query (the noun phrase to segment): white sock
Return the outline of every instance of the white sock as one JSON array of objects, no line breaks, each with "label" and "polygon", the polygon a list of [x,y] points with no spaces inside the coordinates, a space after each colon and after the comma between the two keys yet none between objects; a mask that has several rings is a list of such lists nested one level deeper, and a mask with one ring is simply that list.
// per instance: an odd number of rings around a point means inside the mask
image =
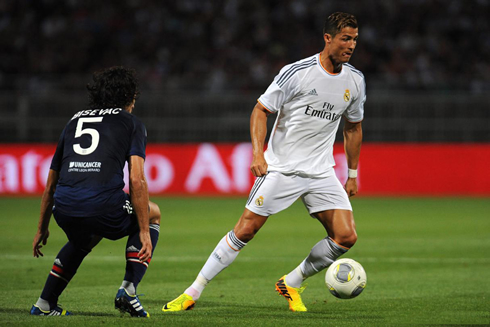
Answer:
[{"label": "white sock", "polygon": [[208,283],[208,281],[199,273],[196,279],[190,287],[186,289],[184,293],[191,296],[195,302],[196,301],[197,301],[205,287]]},{"label": "white sock", "polygon": [[301,287],[301,285],[305,278],[301,269],[300,266],[298,266],[286,276],[285,281],[288,286],[292,287],[297,288]]},{"label": "white sock", "polygon": [[134,295],[136,294],[136,290],[133,283],[125,280],[124,279],[120,288],[125,288],[129,295]]},{"label": "white sock", "polygon": [[300,287],[303,281],[321,271],[329,266],[340,256],[348,251],[348,249],[339,245],[328,236],[317,243],[311,250],[307,258],[303,260],[303,262],[286,276],[285,280],[287,285],[296,288]]},{"label": "white sock", "polygon": [[50,307],[49,302],[39,297],[39,298],[35,305],[41,309],[41,310],[45,311],[49,311],[50,309]]},{"label": "white sock", "polygon": [[239,254],[239,252],[247,243],[241,241],[237,238],[232,230],[223,237],[211,254],[202,268],[193,284],[184,292],[192,297],[195,302],[200,296],[202,292],[209,282],[223,270],[231,264]]},{"label": "white sock", "polygon": [[339,245],[329,237],[326,238],[318,242],[312,249],[310,253],[306,259],[302,262],[300,266],[303,273],[305,279],[314,275],[319,272],[328,267],[342,255],[348,251],[349,249]]}]

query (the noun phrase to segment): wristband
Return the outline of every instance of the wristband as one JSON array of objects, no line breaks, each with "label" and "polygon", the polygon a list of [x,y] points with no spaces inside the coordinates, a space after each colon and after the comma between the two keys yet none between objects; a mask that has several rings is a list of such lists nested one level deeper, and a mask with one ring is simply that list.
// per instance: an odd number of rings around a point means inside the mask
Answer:
[{"label": "wristband", "polygon": [[348,169],[348,178],[357,178],[357,169]]}]

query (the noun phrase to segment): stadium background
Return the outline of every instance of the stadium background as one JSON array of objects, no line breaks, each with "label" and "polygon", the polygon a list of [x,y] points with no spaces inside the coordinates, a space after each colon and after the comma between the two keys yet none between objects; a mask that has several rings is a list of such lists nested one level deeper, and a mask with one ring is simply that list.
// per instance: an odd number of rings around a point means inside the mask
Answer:
[{"label": "stadium background", "polygon": [[[471,1],[471,6],[463,1],[316,1],[312,0],[268,1],[127,1],[1,1],[0,8],[0,141],[3,145],[0,155],[0,194],[38,194],[42,191],[48,158],[61,130],[73,113],[85,107],[87,102],[85,87],[93,71],[113,65],[126,65],[137,70],[141,83],[141,96],[137,103],[135,112],[147,126],[149,143],[155,145],[156,162],[149,168],[150,190],[157,194],[208,193],[214,194],[247,193],[251,182],[246,168],[251,156],[233,157],[234,151],[222,147],[222,143],[239,145],[249,142],[249,116],[257,98],[266,88],[282,66],[320,51],[323,47],[322,30],[325,14],[334,11],[346,11],[357,15],[360,27],[359,42],[351,63],[366,75],[368,93],[363,126],[365,143],[361,159],[361,194],[445,194],[449,195],[480,194],[490,195],[490,174],[484,168],[476,176],[469,164],[477,169],[490,159],[488,142],[490,138],[490,5],[488,1]],[[177,167],[188,166],[192,169],[192,163],[215,165],[218,160],[219,170],[209,171],[201,167],[202,188],[192,191],[170,185],[185,183],[193,171],[182,171]],[[392,189],[376,188],[383,176],[396,176]],[[372,153],[369,145],[392,144],[382,153]],[[337,171],[341,178],[346,168],[339,156]],[[228,180],[218,181],[211,176],[223,172],[228,175]],[[415,174],[420,182],[416,188],[406,184]],[[420,153],[416,144],[433,144]],[[168,154],[169,144],[183,150]],[[424,188],[422,184],[439,185],[439,189]],[[176,177],[164,185],[165,174]],[[246,162],[235,169],[232,162]],[[441,176],[457,176],[450,181]],[[373,184],[362,183],[369,177]],[[340,127],[337,140],[342,140]],[[204,164],[199,157],[203,150]],[[341,154],[341,145],[335,152]]]},{"label": "stadium background", "polygon": [[[0,277],[4,282],[0,292],[0,326],[65,326],[69,321],[29,317],[28,309],[35,302],[58,250],[66,243],[66,236],[53,221],[44,259],[33,259],[31,245],[39,214],[40,194],[59,133],[70,117],[87,104],[86,84],[95,70],[120,63],[138,70],[143,89],[135,111],[147,127],[149,144],[146,164],[152,198],[162,209],[162,226],[159,244],[149,270],[138,290],[153,322],[174,326],[326,326],[367,326],[481,324],[490,323],[488,281],[490,242],[488,235],[490,228],[490,174],[487,168],[490,157],[490,4],[489,0],[405,1],[231,0],[227,1],[195,0],[162,1],[0,0],[0,213]],[[220,238],[229,231],[241,213],[252,179],[247,167],[250,159],[249,117],[256,100],[283,65],[320,51],[323,47],[321,31],[326,12],[349,11],[358,16],[360,39],[351,63],[365,73],[368,91],[359,177],[360,194],[352,199],[359,239],[348,255],[362,263],[368,274],[368,286],[361,296],[349,301],[337,300],[327,292],[320,274],[308,280],[309,286],[302,296],[310,311],[304,315],[288,314],[286,302],[272,291],[278,277],[294,268],[317,241],[326,235],[316,222],[309,219],[300,200],[270,220],[232,266],[210,284],[195,310],[181,315],[165,315],[159,310],[190,284]],[[112,304],[124,267],[124,241],[103,241],[85,260],[61,299],[63,307],[75,313],[69,320],[70,326],[134,326],[135,320],[119,318]],[[345,173],[340,132],[335,150],[339,176]]]}]

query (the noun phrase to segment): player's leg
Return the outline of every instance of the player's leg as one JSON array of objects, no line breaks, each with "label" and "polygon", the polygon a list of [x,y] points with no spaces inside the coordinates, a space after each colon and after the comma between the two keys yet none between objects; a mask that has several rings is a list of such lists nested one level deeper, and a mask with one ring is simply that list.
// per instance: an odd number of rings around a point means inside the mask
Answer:
[{"label": "player's leg", "polygon": [[223,237],[211,254],[192,285],[186,289],[184,293],[174,300],[166,304],[161,311],[177,311],[188,310],[192,308],[204,289],[211,280],[234,261],[241,249],[255,236],[258,231],[265,223],[270,215],[274,214],[290,206],[300,195],[304,186],[297,182],[300,179],[295,176],[286,176],[280,173],[274,172],[270,172],[265,176],[257,178],[252,189],[244,211],[234,228]]},{"label": "player's leg", "polygon": [[[123,312],[127,312],[136,317],[147,317],[150,315],[143,309],[136,293],[138,284],[140,283],[150,263],[151,259],[143,262],[138,259],[138,253],[142,246],[139,236],[139,228],[133,228],[128,237],[126,248],[126,265],[125,276],[116,296],[115,301],[115,307]],[[152,256],[157,244],[159,236],[161,214],[158,205],[150,201],[149,206],[150,234],[152,245]]]},{"label": "player's leg", "polygon": [[259,215],[247,209],[246,208],[233,230],[229,232],[220,240],[202,268],[193,284],[184,291],[184,293],[172,301],[164,305],[161,311],[178,311],[189,310],[193,308],[196,301],[200,298],[201,294],[210,281],[231,264],[236,258],[241,250],[255,235],[265,223],[268,217]]},{"label": "player's leg", "polygon": [[312,214],[316,218],[321,222],[327,232],[327,237],[321,240],[313,247],[308,256],[302,263],[299,268],[295,270],[296,274],[292,274],[291,278],[287,278],[288,282],[294,284],[301,283],[301,281],[312,276],[330,266],[339,257],[344,254],[355,244],[357,237],[352,211],[336,209]]},{"label": "player's leg", "polygon": [[31,310],[31,314],[36,315],[65,315],[70,313],[62,309],[58,305],[58,299],[70,281],[76,273],[83,260],[99,242],[102,237],[93,235],[86,229],[83,223],[84,218],[75,217],[71,218],[56,212],[55,217],[60,227],[64,230],[70,240],[59,252],[55,260],[40,297]]},{"label": "player's leg", "polygon": [[329,266],[333,262],[355,244],[357,237],[352,209],[346,193],[341,184],[335,176],[324,179],[312,180],[309,192],[303,196],[303,202],[308,209],[312,217],[318,219],[325,229],[328,236],[315,244],[308,255],[300,265],[283,278],[283,283],[288,286],[299,289],[303,281]]},{"label": "player's leg", "polygon": [[223,237],[213,251],[201,270],[196,280],[185,292],[193,297],[194,301],[198,299],[206,285],[223,270],[229,266],[236,258],[241,250],[255,235],[265,223],[268,217],[259,215],[247,209],[246,208],[234,228]]},{"label": "player's leg", "polygon": [[[316,274],[331,265],[337,258],[345,253],[355,244],[357,237],[355,232],[355,228],[352,211],[346,210],[330,210],[312,214],[315,217],[320,221],[327,231],[328,236],[314,245],[309,254],[302,263],[287,275],[280,279],[276,285],[276,288],[281,288],[284,292],[290,288],[298,292],[302,292],[301,284],[306,279]],[[291,306],[294,302],[290,300],[290,309],[293,311],[306,311],[306,307],[302,304],[300,297],[295,306]]]},{"label": "player's leg", "polygon": [[[126,248],[126,258],[127,262],[126,267],[126,273],[121,288],[125,288],[129,294],[134,295],[136,294],[136,288],[144,275],[151,259],[146,262],[139,261],[137,255],[142,245],[139,236],[139,230],[135,230],[129,235]],[[152,254],[157,244],[159,236],[161,214],[158,205],[150,201],[149,206],[150,234],[153,250],[152,248]]]}]

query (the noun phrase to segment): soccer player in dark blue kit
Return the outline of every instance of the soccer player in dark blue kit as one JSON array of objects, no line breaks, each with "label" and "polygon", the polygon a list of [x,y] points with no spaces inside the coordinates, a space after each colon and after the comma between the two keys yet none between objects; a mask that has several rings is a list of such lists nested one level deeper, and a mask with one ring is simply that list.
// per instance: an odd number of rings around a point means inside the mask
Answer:
[{"label": "soccer player in dark blue kit", "polygon": [[[64,128],[51,164],[45,190],[42,197],[38,230],[33,241],[33,253],[35,257],[44,256],[40,248],[47,243],[51,214],[68,237],[68,242],[58,253],[39,299],[32,307],[30,314],[57,316],[71,314],[58,306],[58,298],[74,275],[85,257],[102,238],[115,240],[128,236],[126,248],[126,270],[123,282],[117,293],[115,300],[115,308],[136,317],[150,317],[143,308],[136,293],[136,288],[143,277],[149,264],[159,236],[160,212],[159,206],[149,200],[148,190],[144,170],[145,151],[147,138],[145,126],[131,113],[139,93],[137,80],[133,71],[122,67],[112,67],[93,74],[93,83],[88,85],[90,107],[75,114]],[[124,193],[123,170],[127,160],[129,171],[129,194]]]}]

